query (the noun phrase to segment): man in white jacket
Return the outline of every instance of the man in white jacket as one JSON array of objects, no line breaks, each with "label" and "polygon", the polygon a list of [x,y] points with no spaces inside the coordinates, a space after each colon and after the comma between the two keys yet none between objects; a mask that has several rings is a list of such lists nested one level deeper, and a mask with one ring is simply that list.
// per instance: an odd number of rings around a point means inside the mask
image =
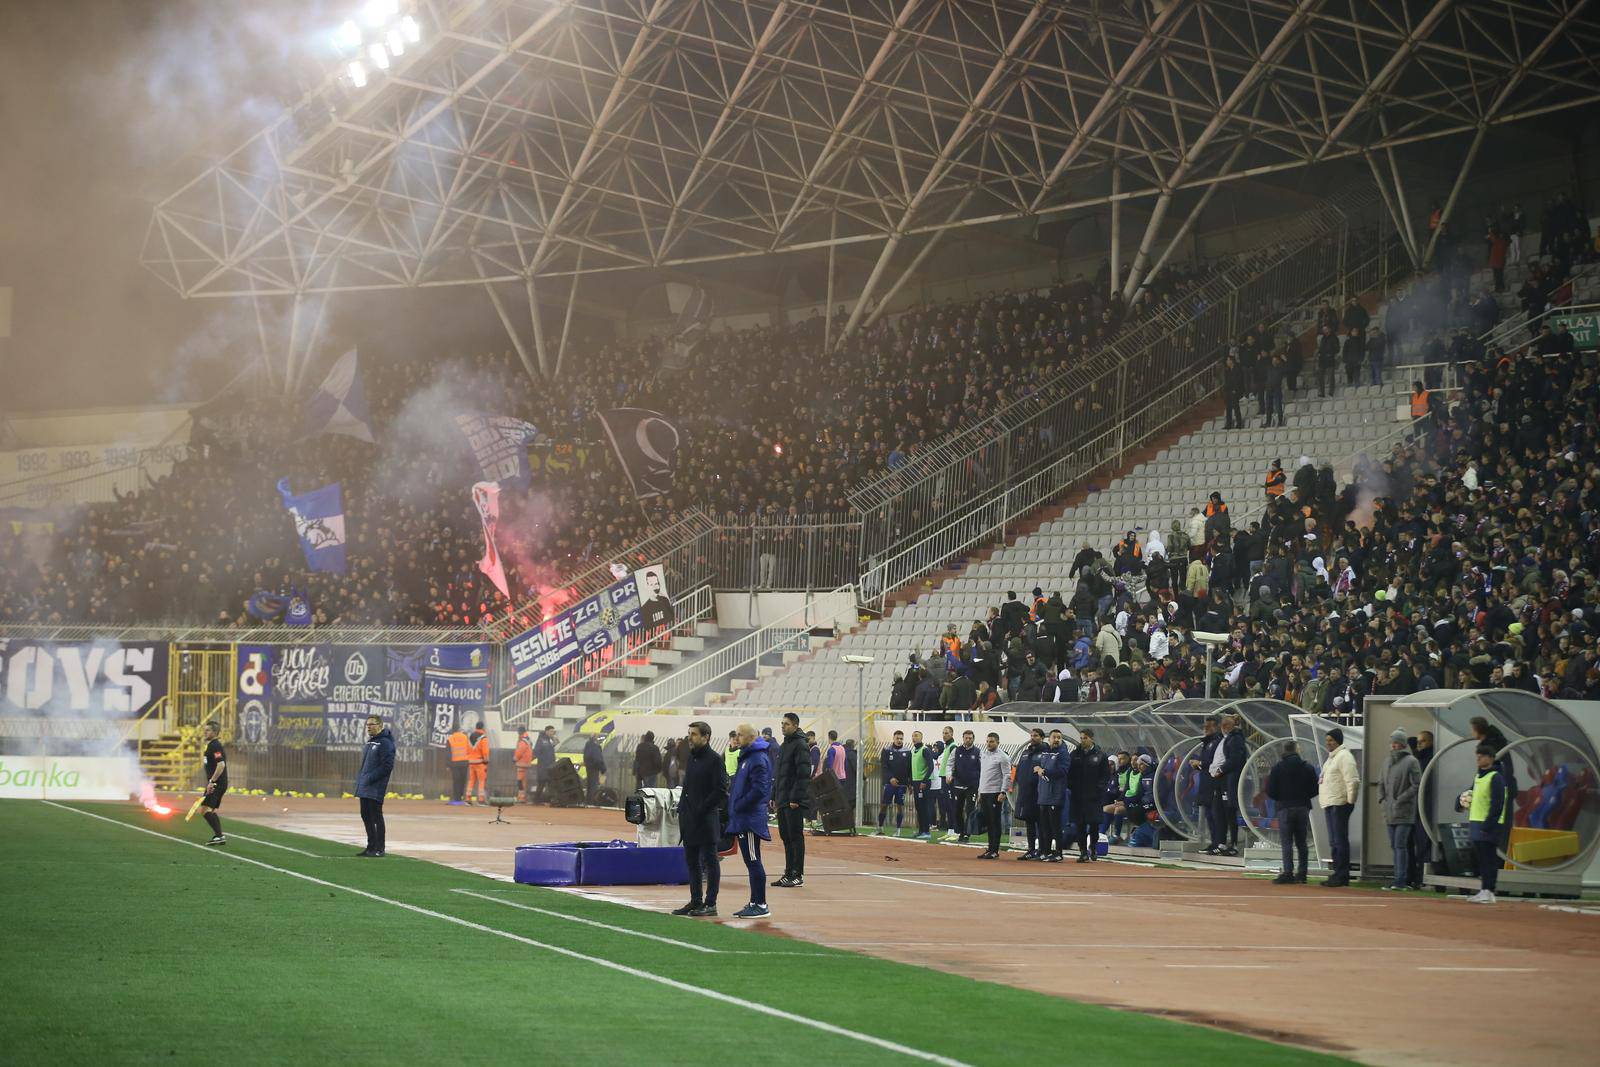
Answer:
[{"label": "man in white jacket", "polygon": [[987,847],[978,859],[998,859],[1001,841],[1003,803],[1012,764],[1010,757],[999,745],[999,734],[991,732],[987,735],[984,749],[980,753],[980,776],[978,789],[980,804],[987,831]]},{"label": "man in white jacket", "polygon": [[1350,854],[1349,825],[1360,789],[1360,776],[1354,757],[1344,746],[1344,735],[1340,728],[1332,728],[1324,740],[1329,755],[1322,768],[1318,797],[1328,828],[1332,858],[1332,875],[1321,884],[1330,887],[1344,887],[1350,884]]}]

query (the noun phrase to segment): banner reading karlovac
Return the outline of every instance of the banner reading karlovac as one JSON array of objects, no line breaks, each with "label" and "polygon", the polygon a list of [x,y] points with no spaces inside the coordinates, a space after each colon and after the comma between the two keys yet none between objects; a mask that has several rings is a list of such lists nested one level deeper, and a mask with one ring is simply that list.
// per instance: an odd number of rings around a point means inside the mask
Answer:
[{"label": "banner reading karlovac", "polygon": [[346,570],[345,537],[346,532],[340,485],[336,482],[298,495],[291,491],[288,478],[279,480],[278,486],[283,502],[293,521],[308,567],[312,570],[344,574]]},{"label": "banner reading karlovac", "polygon": [[489,700],[488,645],[438,645],[430,648],[423,674],[423,696],[429,719],[429,744],[434,747],[444,746],[450,733],[458,725],[477,721]]}]

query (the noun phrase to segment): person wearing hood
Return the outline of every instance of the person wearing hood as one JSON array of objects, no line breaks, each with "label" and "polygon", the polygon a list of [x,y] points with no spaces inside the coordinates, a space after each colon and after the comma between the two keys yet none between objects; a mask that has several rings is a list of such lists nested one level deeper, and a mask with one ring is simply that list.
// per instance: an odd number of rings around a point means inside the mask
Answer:
[{"label": "person wearing hood", "polygon": [[1102,660],[1106,657],[1111,657],[1114,662],[1121,659],[1122,645],[1122,640],[1112,621],[1107,621],[1101,625],[1094,642],[1095,654]]},{"label": "person wearing hood", "polygon": [[1394,873],[1390,884],[1384,886],[1384,890],[1403,890],[1409,887],[1411,871],[1411,850],[1413,843],[1413,829],[1417,816],[1421,766],[1409,749],[1405,730],[1397,728],[1390,736],[1391,746],[1388,762],[1381,780],[1379,797],[1394,857]]},{"label": "person wearing hood", "polygon": [[774,887],[788,888],[802,887],[805,856],[804,821],[810,802],[811,765],[807,742],[799,726],[799,716],[793,712],[784,713],[781,726],[783,736],[774,772],[773,796],[780,836],[785,850],[785,867],[783,877],[772,883]]},{"label": "person wearing hood", "polygon": [[[1273,884],[1304,884],[1307,879],[1308,857],[1308,841],[1312,801],[1317,795],[1319,786],[1316,771],[1300,756],[1297,743],[1290,741],[1285,743],[1285,753],[1269,773],[1265,787],[1266,795],[1277,804],[1282,854],[1282,871]],[[1298,866],[1294,863],[1298,853]]]},{"label": "person wearing hood", "polygon": [[766,901],[765,872],[760,853],[760,843],[771,837],[767,816],[774,779],[769,740],[758,735],[752,725],[742,722],[737,728],[739,747],[738,765],[730,788],[727,833],[735,837],[749,876],[751,901],[734,915],[740,918],[764,917],[770,914]]},{"label": "person wearing hood", "polygon": [[363,748],[362,762],[358,771],[354,792],[359,801],[360,815],[366,831],[367,847],[357,855],[363,858],[377,858],[385,855],[385,824],[382,809],[396,757],[396,744],[392,733],[379,716],[374,714],[367,717],[366,724],[368,739]]}]

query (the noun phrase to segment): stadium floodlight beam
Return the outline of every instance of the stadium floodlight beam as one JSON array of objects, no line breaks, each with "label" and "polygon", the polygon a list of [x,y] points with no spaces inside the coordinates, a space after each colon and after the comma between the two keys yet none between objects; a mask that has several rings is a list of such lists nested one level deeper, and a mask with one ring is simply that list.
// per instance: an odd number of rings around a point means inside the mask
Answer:
[{"label": "stadium floodlight beam", "polygon": [[401,30],[396,27],[388,30],[385,38],[385,42],[388,52],[396,57],[404,55],[405,43]]},{"label": "stadium floodlight beam", "polygon": [[365,67],[361,61],[355,60],[348,64],[347,73],[351,84],[358,89],[366,86],[368,80]]},{"label": "stadium floodlight beam", "polygon": [[398,13],[398,0],[369,0],[363,10],[363,17],[369,27],[380,28],[394,15]]},{"label": "stadium floodlight beam", "polygon": [[390,64],[388,51],[382,43],[372,43],[367,49],[368,56],[374,66],[380,70],[387,70]]},{"label": "stadium floodlight beam", "polygon": [[406,40],[414,44],[419,42],[421,34],[420,27],[415,18],[410,15],[406,15],[400,21],[400,29]]},{"label": "stadium floodlight beam", "polygon": [[359,52],[363,39],[361,30],[354,20],[346,20],[333,35],[334,46],[340,51],[346,53]]}]

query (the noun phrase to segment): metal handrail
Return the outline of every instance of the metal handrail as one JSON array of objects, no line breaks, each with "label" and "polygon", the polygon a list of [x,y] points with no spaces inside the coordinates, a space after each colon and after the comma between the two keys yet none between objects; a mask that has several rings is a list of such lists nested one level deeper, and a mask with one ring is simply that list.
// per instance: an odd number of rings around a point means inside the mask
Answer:
[{"label": "metal handrail", "polygon": [[[801,607],[746,635],[713,653],[626,697],[618,705],[627,708],[675,706],[692,694],[700,691],[727,676],[759,662],[762,657],[776,650],[799,634],[809,632],[808,621],[819,598],[807,595]],[[855,585],[847,584],[820,596],[834,597],[843,594],[855,595]]]},{"label": "metal handrail", "polygon": [[673,624],[648,635],[641,641],[613,654],[609,659],[594,664],[573,678],[559,671],[508,694],[498,704],[502,723],[509,727],[531,718],[533,713],[556,705],[566,695],[592,688],[597,679],[622,675],[630,665],[627,658],[666,644],[675,636],[691,634],[698,623],[715,613],[715,595],[709,584],[702,584],[673,602],[675,615]]}]

